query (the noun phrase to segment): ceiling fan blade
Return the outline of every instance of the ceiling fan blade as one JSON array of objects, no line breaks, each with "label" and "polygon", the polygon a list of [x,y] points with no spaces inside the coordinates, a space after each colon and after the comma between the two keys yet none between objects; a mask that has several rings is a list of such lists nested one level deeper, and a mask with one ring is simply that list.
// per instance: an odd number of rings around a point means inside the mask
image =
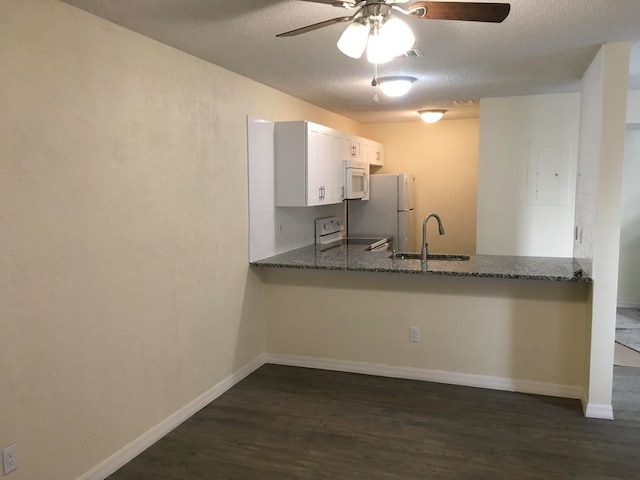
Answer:
[{"label": "ceiling fan blade", "polygon": [[355,5],[356,1],[346,0],[303,0],[303,1],[315,3],[319,3],[331,5],[338,7],[344,7],[346,3],[347,6]]},{"label": "ceiling fan blade", "polygon": [[276,37],[282,37],[293,36],[305,33],[328,26],[339,23],[345,22],[353,19],[353,16],[347,16],[343,17],[339,17],[321,22],[310,25],[276,35]]},{"label": "ceiling fan blade", "polygon": [[485,3],[469,2],[433,1],[421,1],[411,4],[407,9],[411,11],[417,10],[412,16],[425,19],[436,19],[470,21],[500,23],[507,17],[510,11],[510,4],[506,3],[497,3],[489,2]]}]

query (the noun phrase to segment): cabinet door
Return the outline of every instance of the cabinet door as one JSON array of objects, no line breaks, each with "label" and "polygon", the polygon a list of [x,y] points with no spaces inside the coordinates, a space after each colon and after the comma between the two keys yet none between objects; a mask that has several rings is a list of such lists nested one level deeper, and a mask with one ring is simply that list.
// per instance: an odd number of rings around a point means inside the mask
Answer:
[{"label": "cabinet door", "polygon": [[351,142],[348,136],[344,135],[343,135],[341,139],[341,159],[344,160],[350,160],[352,159],[351,152]]},{"label": "cabinet door", "polygon": [[318,125],[309,124],[308,140],[309,152],[308,150],[307,201],[308,206],[340,203],[342,199],[342,184],[341,180],[342,164],[340,159],[341,137],[332,129]]},{"label": "cabinet door", "polygon": [[306,205],[310,206],[322,204],[322,191],[320,183],[320,179],[323,174],[319,161],[323,156],[323,148],[326,142],[323,141],[323,135],[317,125],[308,124],[307,137],[307,157],[306,161],[307,165],[306,192]]},{"label": "cabinet door", "polygon": [[371,142],[370,146],[369,155],[369,163],[372,165],[380,166],[384,165],[384,147],[382,144],[375,142]]},{"label": "cabinet door", "polygon": [[356,161],[360,161],[361,157],[361,152],[362,146],[360,140],[357,138],[352,138],[351,141],[351,145],[352,159]]},{"label": "cabinet door", "polygon": [[353,136],[343,136],[342,143],[342,160],[349,160],[360,161],[361,151],[361,144],[358,138]]},{"label": "cabinet door", "polygon": [[367,163],[369,163],[369,158],[371,151],[370,141],[363,138],[359,140],[360,146],[360,152],[359,161]]},{"label": "cabinet door", "polygon": [[316,205],[324,205],[342,202],[343,197],[342,190],[342,162],[340,159],[340,151],[342,143],[342,138],[338,132],[329,128],[324,127],[318,130],[318,141],[316,166],[317,180],[317,191],[319,196]]},{"label": "cabinet door", "polygon": [[341,203],[344,198],[343,186],[344,186],[343,164],[341,158],[342,139],[339,132],[335,131],[331,131],[330,136],[329,154],[325,157],[327,161],[327,165],[325,170],[326,176],[322,183],[324,187],[324,203],[330,204]]}]

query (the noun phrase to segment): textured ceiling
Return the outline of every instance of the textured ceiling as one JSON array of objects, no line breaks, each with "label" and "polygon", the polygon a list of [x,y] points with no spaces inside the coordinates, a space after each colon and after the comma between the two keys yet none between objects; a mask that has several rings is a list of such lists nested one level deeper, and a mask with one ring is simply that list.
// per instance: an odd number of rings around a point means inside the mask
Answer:
[{"label": "textured ceiling", "polygon": [[452,100],[545,93],[578,91],[580,79],[603,42],[632,41],[630,88],[640,88],[640,0],[511,0],[511,13],[502,24],[431,20],[404,17],[417,38],[416,47],[424,55],[419,58],[400,57],[379,67],[378,76],[409,75],[417,78],[410,93],[401,99],[391,99],[381,95],[378,104],[373,101],[373,67],[363,59],[355,60],[345,56],[336,47],[336,42],[347,24],[342,23],[294,37],[275,38],[276,34],[336,17],[348,15],[349,11],[329,5],[293,0],[65,0],[71,4],[137,32],[314,104],[364,123],[417,120],[416,110],[427,108],[443,108],[449,110],[445,118],[468,118],[478,116],[478,106],[454,107]]}]

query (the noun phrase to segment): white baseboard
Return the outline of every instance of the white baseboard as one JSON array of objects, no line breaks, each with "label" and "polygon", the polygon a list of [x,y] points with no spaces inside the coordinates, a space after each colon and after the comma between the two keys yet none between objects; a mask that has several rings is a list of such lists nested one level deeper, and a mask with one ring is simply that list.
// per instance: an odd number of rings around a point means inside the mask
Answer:
[{"label": "white baseboard", "polygon": [[640,308],[640,303],[634,302],[618,302],[617,305],[618,308]]},{"label": "white baseboard", "polygon": [[272,354],[266,353],[265,363],[321,369],[407,379],[418,380],[515,392],[536,394],[566,398],[583,399],[584,392],[582,386],[556,384],[526,380],[433,370],[421,369],[410,367],[393,366],[335,360],[320,358]]},{"label": "white baseboard", "polygon": [[583,389],[582,394],[580,399],[582,404],[584,416],[588,418],[600,419],[613,420],[614,418],[613,412],[612,405],[599,404],[589,403],[588,398],[587,392]]},{"label": "white baseboard", "polygon": [[614,420],[612,405],[599,404],[587,403],[584,413],[586,417],[599,419]]},{"label": "white baseboard", "polygon": [[265,354],[261,354],[252,361],[217,384],[183,407],[169,416],[89,471],[80,476],[77,480],[103,480],[182,423],[186,420],[246,377],[265,363]]}]

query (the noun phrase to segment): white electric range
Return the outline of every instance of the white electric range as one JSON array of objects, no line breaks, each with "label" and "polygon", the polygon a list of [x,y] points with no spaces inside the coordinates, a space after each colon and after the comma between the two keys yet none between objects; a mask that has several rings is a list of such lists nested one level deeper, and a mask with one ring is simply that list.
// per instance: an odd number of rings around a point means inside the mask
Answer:
[{"label": "white electric range", "polygon": [[337,216],[321,218],[315,220],[315,243],[322,251],[331,248],[342,245],[364,245],[364,250],[375,251],[381,251],[388,250],[392,239],[385,237],[380,238],[345,236],[346,229],[344,219]]}]

